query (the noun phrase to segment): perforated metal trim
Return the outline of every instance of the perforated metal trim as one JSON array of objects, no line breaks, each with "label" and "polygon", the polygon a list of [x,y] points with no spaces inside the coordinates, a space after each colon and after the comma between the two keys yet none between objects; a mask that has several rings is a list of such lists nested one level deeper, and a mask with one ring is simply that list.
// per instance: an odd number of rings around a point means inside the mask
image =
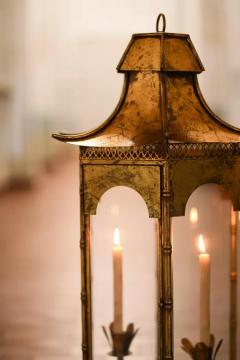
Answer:
[{"label": "perforated metal trim", "polygon": [[170,158],[211,158],[215,157],[220,158],[231,157],[235,155],[240,156],[240,143],[172,143],[168,145],[168,153]]},{"label": "perforated metal trim", "polygon": [[166,145],[162,145],[156,144],[158,145],[150,145],[135,147],[136,146],[128,147],[80,147],[80,159],[91,159],[112,160],[158,160],[163,158],[164,151],[166,151]]},{"label": "perforated metal trim", "polygon": [[166,158],[203,158],[222,157],[222,158],[234,156],[240,156],[240,143],[165,143],[161,144],[154,144],[137,147],[134,146],[130,147],[80,147],[80,159],[103,160],[160,160]]}]

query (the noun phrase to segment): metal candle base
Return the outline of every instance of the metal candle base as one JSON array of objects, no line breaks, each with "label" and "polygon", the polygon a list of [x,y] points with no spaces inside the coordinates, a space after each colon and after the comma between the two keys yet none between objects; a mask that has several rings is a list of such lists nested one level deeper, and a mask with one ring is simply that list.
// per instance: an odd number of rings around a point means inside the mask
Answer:
[{"label": "metal candle base", "polygon": [[109,326],[109,333],[105,326],[102,326],[103,331],[111,348],[111,353],[110,351],[109,355],[114,356],[118,358],[118,360],[122,360],[124,356],[127,356],[131,354],[129,350],[131,344],[133,339],[137,333],[139,329],[134,330],[134,324],[130,323],[127,327],[126,331],[124,331],[120,333],[116,333],[114,330],[114,325],[112,322]]},{"label": "metal candle base", "polygon": [[214,352],[215,342],[215,338],[211,333],[210,344],[208,347],[205,343],[201,342],[197,343],[194,347],[190,340],[186,339],[188,338],[183,338],[181,341],[182,345],[181,347],[184,351],[190,355],[193,360],[215,360],[218,352],[222,344],[223,340],[220,340],[217,345],[215,350]]}]

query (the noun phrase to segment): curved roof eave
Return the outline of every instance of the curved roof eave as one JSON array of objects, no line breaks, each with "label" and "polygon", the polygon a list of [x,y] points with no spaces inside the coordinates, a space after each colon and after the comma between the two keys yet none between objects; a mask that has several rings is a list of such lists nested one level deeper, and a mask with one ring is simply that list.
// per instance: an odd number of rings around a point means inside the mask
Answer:
[{"label": "curved roof eave", "polygon": [[[96,128],[94,129],[78,133],[74,133],[62,132],[52,134],[52,137],[60,141],[70,143],[76,145],[84,145],[84,142],[89,139],[94,138],[98,135],[98,133],[107,127],[113,120],[118,113],[121,108],[122,104],[123,104],[127,93],[129,78],[128,74],[124,74],[124,79],[122,93],[117,105],[111,115],[102,123]],[[83,144],[80,143],[82,142]]]}]

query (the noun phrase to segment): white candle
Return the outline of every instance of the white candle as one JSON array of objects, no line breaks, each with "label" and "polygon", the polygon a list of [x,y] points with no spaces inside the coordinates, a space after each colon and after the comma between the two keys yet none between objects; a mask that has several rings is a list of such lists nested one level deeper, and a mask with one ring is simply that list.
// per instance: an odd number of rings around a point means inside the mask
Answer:
[{"label": "white candle", "polygon": [[200,272],[200,341],[208,345],[210,344],[210,255],[206,251],[204,240],[202,234],[199,237],[199,248],[200,252],[199,256]]},{"label": "white candle", "polygon": [[231,212],[231,225],[234,226],[236,225],[237,221],[237,213],[232,207]]},{"label": "white candle", "polygon": [[122,266],[122,246],[121,246],[119,230],[117,227],[114,232],[114,236],[113,257],[113,277],[114,299],[114,329],[116,333],[118,333],[122,332],[122,328],[123,318],[122,311],[123,305],[122,307],[123,300],[122,291],[123,287]]}]

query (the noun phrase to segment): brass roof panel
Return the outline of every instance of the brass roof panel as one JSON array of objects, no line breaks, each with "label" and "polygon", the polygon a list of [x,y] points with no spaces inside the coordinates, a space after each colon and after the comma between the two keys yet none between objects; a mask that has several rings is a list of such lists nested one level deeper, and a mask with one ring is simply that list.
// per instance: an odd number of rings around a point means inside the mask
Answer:
[{"label": "brass roof panel", "polygon": [[124,86],[121,98],[116,108],[110,117],[96,129],[87,132],[74,134],[66,133],[53,134],[53,138],[73,144],[83,146],[109,147],[126,146],[139,146],[151,144],[161,144],[166,140],[172,142],[236,142],[240,142],[240,130],[226,123],[217,117],[208,107],[200,91],[197,80],[197,74],[204,70],[196,51],[188,35],[166,33],[134,34],[118,66],[118,71],[123,72],[125,76]]},{"label": "brass roof panel", "polygon": [[190,39],[189,35],[185,34],[159,33],[154,33],[152,34],[134,34],[117,68],[118,72],[133,71],[142,71],[146,70],[159,71],[183,71],[201,73],[204,69],[204,68],[198,55]]}]

